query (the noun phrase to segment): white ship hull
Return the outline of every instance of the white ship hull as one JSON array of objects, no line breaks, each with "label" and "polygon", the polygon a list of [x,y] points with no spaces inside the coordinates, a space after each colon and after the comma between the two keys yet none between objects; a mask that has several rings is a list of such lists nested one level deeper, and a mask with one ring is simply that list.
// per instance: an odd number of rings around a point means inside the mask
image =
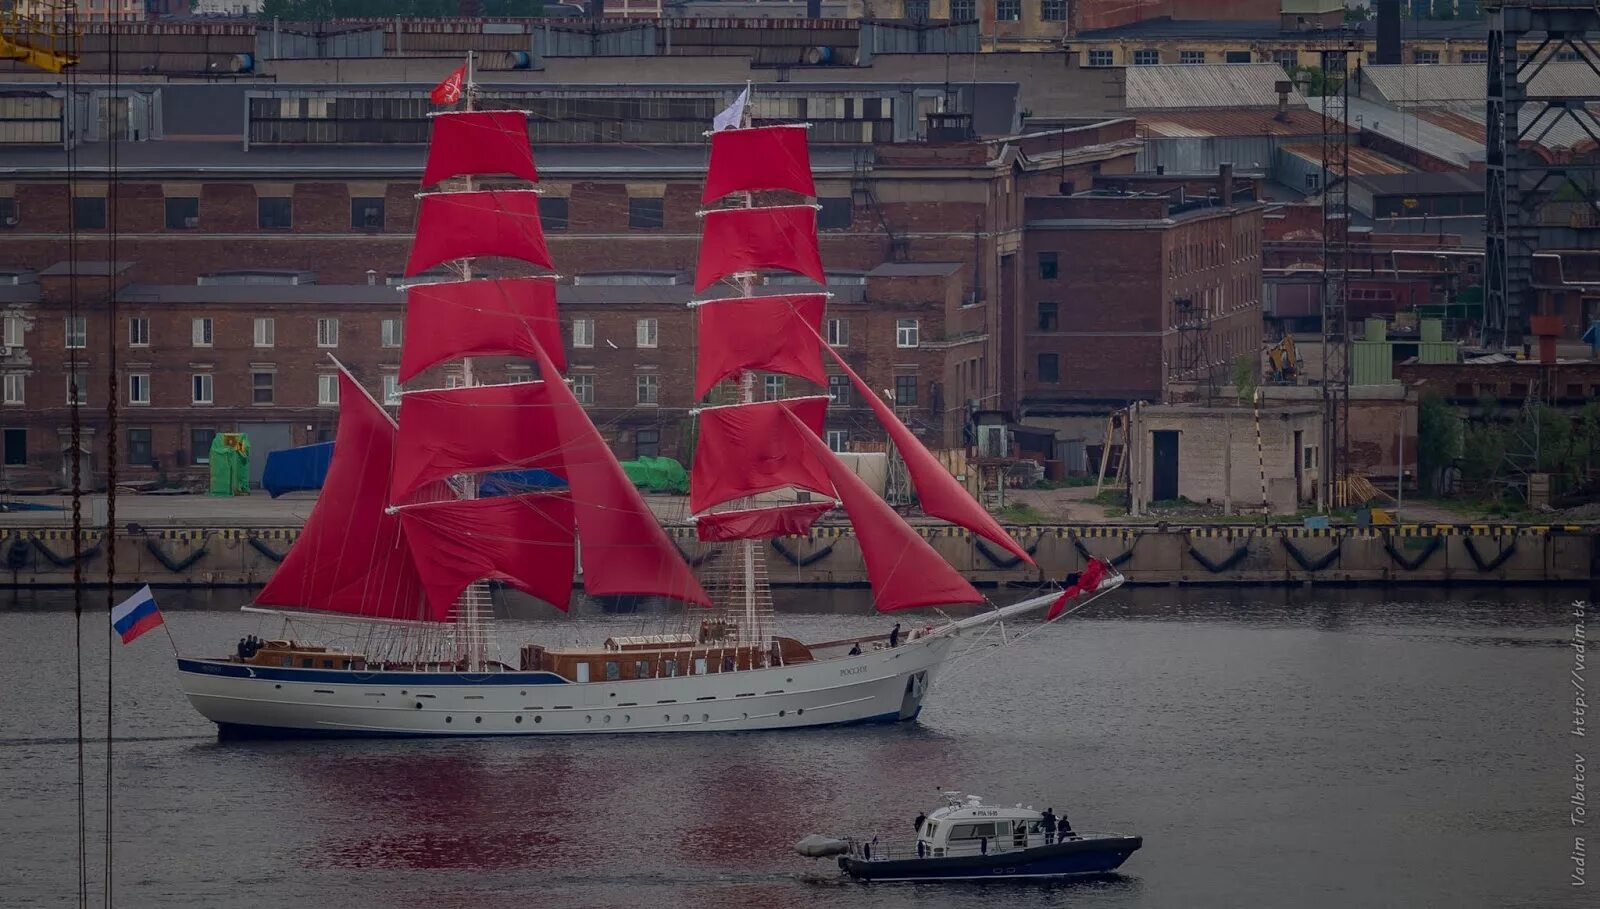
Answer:
[{"label": "white ship hull", "polygon": [[950,655],[959,629],[951,627],[892,648],[774,668],[647,679],[577,683],[548,672],[406,672],[264,667],[223,660],[179,659],[180,685],[192,704],[226,736],[347,735],[422,736],[588,734],[744,731],[906,721],[916,718],[938,669]]}]

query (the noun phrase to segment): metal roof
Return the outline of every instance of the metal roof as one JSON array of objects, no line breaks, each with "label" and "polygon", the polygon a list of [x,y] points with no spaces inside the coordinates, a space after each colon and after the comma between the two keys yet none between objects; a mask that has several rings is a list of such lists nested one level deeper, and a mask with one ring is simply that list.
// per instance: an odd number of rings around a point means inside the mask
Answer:
[{"label": "metal roof", "polygon": [[[1415,148],[1441,160],[1465,167],[1485,157],[1482,140],[1474,141],[1444,127],[1419,118],[1414,111],[1398,110],[1367,99],[1351,97],[1348,103],[1346,122],[1410,148]],[[1319,109],[1323,99],[1315,98],[1309,100],[1314,109]],[[1340,111],[1336,103],[1331,109],[1336,116]]]},{"label": "metal roof", "polygon": [[[1269,19],[1251,20],[1175,20],[1168,17],[1154,18],[1118,26],[1079,32],[1079,40],[1204,38],[1213,39],[1236,39],[1242,43],[1274,39],[1302,44],[1346,36],[1357,40],[1375,37],[1375,27],[1359,27],[1320,30],[1283,29],[1280,19],[1275,16]],[[1487,23],[1480,20],[1407,20],[1403,25],[1404,39],[1433,40],[1485,41],[1487,36]]]},{"label": "metal roof", "polygon": [[[1480,64],[1403,64],[1399,65],[1368,65],[1357,70],[1357,84],[1363,96],[1398,106],[1412,105],[1431,106],[1447,102],[1471,101],[1483,105],[1487,96],[1486,67]],[[1530,94],[1558,97],[1600,95],[1600,77],[1583,62],[1552,61],[1540,68],[1527,87]]]},{"label": "metal roof", "polygon": [[[1189,110],[1199,108],[1277,108],[1281,100],[1275,86],[1287,78],[1283,68],[1275,63],[1131,66],[1126,68],[1124,107],[1130,110],[1149,109]],[[1292,108],[1305,108],[1307,99],[1292,87],[1286,103]]]},{"label": "metal roof", "polygon": [[[1352,144],[1348,149],[1349,171],[1350,175],[1375,175],[1406,174],[1415,172],[1415,168],[1370,149]],[[1296,156],[1320,167],[1322,159],[1322,145],[1301,143],[1280,146],[1283,151]]]},{"label": "metal roof", "polygon": [[[1176,138],[1281,136],[1320,136],[1323,132],[1322,114],[1302,108],[1292,108],[1281,113],[1276,110],[1223,110],[1199,112],[1187,111],[1165,111],[1138,114],[1138,123],[1149,135]],[[1336,120],[1331,126],[1334,132],[1339,132]]]}]

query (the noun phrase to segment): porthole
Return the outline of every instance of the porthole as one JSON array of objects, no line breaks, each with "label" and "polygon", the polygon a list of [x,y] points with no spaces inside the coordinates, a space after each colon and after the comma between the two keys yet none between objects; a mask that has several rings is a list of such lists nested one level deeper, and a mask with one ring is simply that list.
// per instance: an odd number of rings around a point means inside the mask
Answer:
[{"label": "porthole", "polygon": [[592,715],[586,715],[585,720],[586,724],[591,723],[592,721]]},{"label": "porthole", "polygon": [[519,724],[523,722],[523,717],[519,715],[515,717],[515,723]]},{"label": "porthole", "polygon": [[453,718],[449,716],[445,717],[445,722],[448,724],[453,722]]},{"label": "porthole", "polygon": [[477,716],[476,718],[475,716],[475,723],[477,723],[481,724],[483,719],[481,716]]},{"label": "porthole", "polygon": [[781,709],[777,715],[781,718],[786,716],[786,711]]},{"label": "porthole", "polygon": [[742,719],[747,720],[749,719],[749,716],[747,712],[742,714]]},{"label": "porthole", "polygon": [[709,722],[710,719],[709,714],[702,714],[702,722]]},{"label": "porthole", "polygon": [[614,692],[610,692],[609,697],[614,698],[618,695]]},{"label": "porthole", "polygon": [[690,715],[683,715],[682,720],[686,723],[690,721]]},{"label": "porthole", "polygon": [[400,692],[402,696],[408,695],[408,691],[404,689]]},{"label": "porthole", "polygon": [[415,708],[419,710],[423,708],[423,704],[419,701],[420,702],[415,702]]},{"label": "porthole", "polygon": [[274,687],[276,689],[281,689],[283,685],[279,684],[275,684]]},{"label": "porthole", "polygon": [[671,715],[663,715],[663,722],[670,723],[671,721]]},{"label": "porthole", "polygon": [[794,680],[792,679],[794,678],[788,678],[787,677],[786,682],[792,684]]},{"label": "porthole", "polygon": [[803,715],[804,711],[804,708],[798,708],[796,712],[798,716],[799,715]]},{"label": "porthole", "polygon": [[609,724],[612,720],[612,715],[607,715],[603,717],[603,722]]},{"label": "porthole", "polygon": [[542,723],[542,716],[536,715],[534,718],[534,723],[538,724]]},{"label": "porthole", "polygon": [[527,695],[527,691],[525,690],[521,690],[520,693],[521,696],[525,696]]},{"label": "porthole", "polygon": [[631,722],[631,715],[624,715],[624,722],[627,723]]}]

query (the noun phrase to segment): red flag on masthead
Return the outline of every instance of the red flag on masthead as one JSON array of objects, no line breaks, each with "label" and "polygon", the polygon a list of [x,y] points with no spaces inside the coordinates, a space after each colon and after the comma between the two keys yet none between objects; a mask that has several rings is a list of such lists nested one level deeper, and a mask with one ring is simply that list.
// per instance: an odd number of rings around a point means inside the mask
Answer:
[{"label": "red flag on masthead", "polygon": [[456,69],[431,91],[431,100],[436,105],[447,105],[457,103],[462,96],[465,85],[467,68],[465,64]]},{"label": "red flag on masthead", "polygon": [[1106,575],[1107,565],[1102,559],[1095,558],[1090,560],[1081,573],[1076,583],[1067,588],[1056,602],[1051,605],[1046,617],[1047,621],[1055,619],[1062,611],[1070,600],[1084,593],[1096,592]]}]

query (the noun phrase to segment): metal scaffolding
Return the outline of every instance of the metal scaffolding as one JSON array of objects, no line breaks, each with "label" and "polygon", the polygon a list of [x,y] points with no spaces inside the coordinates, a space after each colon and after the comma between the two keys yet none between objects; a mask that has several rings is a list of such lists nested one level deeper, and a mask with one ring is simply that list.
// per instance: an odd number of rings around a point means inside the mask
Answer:
[{"label": "metal scaffolding", "polygon": [[1360,47],[1343,27],[1326,31],[1320,50],[1320,64],[1323,78],[1321,163],[1322,181],[1322,354],[1323,358],[1322,395],[1323,410],[1319,501],[1325,510],[1342,504],[1338,499],[1349,450],[1349,406],[1350,358],[1347,278],[1349,234],[1348,190],[1350,126],[1347,122],[1349,93],[1348,60]]}]

